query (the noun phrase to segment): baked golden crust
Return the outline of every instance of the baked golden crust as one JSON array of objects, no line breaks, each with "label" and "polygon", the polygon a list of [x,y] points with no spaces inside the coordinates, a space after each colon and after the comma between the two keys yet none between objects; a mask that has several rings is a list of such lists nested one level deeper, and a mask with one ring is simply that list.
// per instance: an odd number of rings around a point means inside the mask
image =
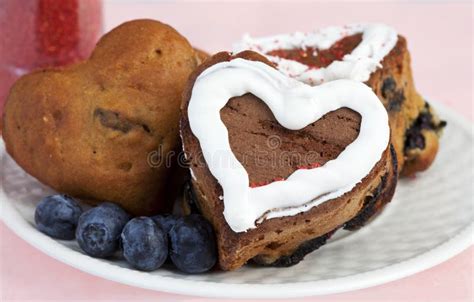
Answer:
[{"label": "baked golden crust", "polygon": [[446,122],[439,119],[436,115],[432,107],[431,108],[427,102],[424,107],[415,120],[411,124],[410,128],[407,129],[405,133],[405,144],[404,149],[405,158],[404,167],[401,173],[405,176],[413,176],[416,172],[428,169],[435,159],[439,146],[439,138],[443,129],[446,125]]},{"label": "baked golden crust", "polygon": [[432,108],[430,113],[437,122],[431,129],[425,129],[421,134],[426,142],[425,147],[413,149],[407,147],[407,132],[411,128],[426,106],[426,102],[418,93],[415,88],[412,75],[410,55],[408,51],[406,39],[402,36],[398,36],[397,44],[381,63],[383,67],[373,73],[367,83],[375,92],[386,108],[389,115],[392,134],[392,142],[395,148],[399,162],[399,166],[402,175],[409,176],[421,171],[428,169],[435,158],[438,150],[438,142],[440,134],[440,122]]},{"label": "baked golden crust", "polygon": [[[253,52],[244,52],[233,56],[227,53],[218,53],[202,64],[191,76],[185,92],[182,108],[181,131],[184,148],[194,176],[193,184],[200,210],[205,217],[213,224],[217,237],[220,267],[225,270],[237,269],[251,259],[256,257],[260,263],[272,264],[282,257],[291,255],[297,251],[303,243],[331,232],[357,216],[363,208],[365,199],[377,189],[384,180],[391,185],[383,186],[383,205],[391,199],[397,178],[396,158],[388,146],[379,162],[365,178],[350,192],[339,198],[328,201],[303,213],[293,216],[270,219],[266,220],[257,227],[246,232],[236,233],[229,228],[223,215],[223,204],[219,197],[222,193],[222,189],[210,172],[203,158],[199,143],[190,129],[187,114],[187,107],[194,82],[200,73],[214,64],[237,57],[265,62],[271,65],[265,58]],[[254,129],[255,134],[248,128],[241,126],[237,132],[229,122],[235,120],[231,115],[243,113],[239,118],[248,118],[247,123],[240,121],[240,125],[250,124],[256,117],[260,121],[251,127],[260,127],[256,124],[265,125],[267,121],[274,118],[260,101],[252,95],[245,95],[231,100],[238,109],[222,109],[221,116],[228,127],[231,146],[238,158],[244,148],[235,137],[244,133],[249,146],[261,144],[255,136],[264,133],[263,138],[273,131],[283,131],[277,133],[284,140],[295,142],[297,133],[286,133],[277,126]],[[303,129],[306,134],[315,136],[326,131],[327,136],[322,154],[317,160],[322,164],[335,157],[357,136],[360,123],[360,116],[346,109],[340,109],[327,115],[322,119]],[[265,180],[271,176],[264,173],[278,174],[286,167],[272,172],[257,169],[246,162],[241,161],[251,176],[255,173],[255,181]],[[356,127],[355,131],[348,135],[336,153],[332,151],[343,140],[334,132],[345,127]],[[321,127],[325,123],[329,125],[340,125],[331,134],[327,131],[332,127]],[[245,110],[244,105],[251,106],[253,110]],[[318,140],[305,140],[311,143]],[[312,148],[308,143],[305,147]]]},{"label": "baked golden crust", "polygon": [[8,152],[22,168],[42,182],[57,190],[93,203],[107,200],[117,202],[134,215],[153,214],[166,204],[164,193],[170,171],[163,162],[157,164],[158,158],[156,151],[163,155],[177,147],[178,135],[179,106],[181,102],[181,95],[189,75],[197,65],[195,52],[186,39],[168,25],[152,20],[135,20],[121,25],[102,37],[88,61],[69,67],[36,71],[19,79],[12,88],[5,107],[3,135]]}]

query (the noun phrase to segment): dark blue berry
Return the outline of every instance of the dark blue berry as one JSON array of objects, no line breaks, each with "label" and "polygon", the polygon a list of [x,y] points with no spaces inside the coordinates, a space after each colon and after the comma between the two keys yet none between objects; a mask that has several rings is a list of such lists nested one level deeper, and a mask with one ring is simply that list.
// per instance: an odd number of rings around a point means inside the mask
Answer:
[{"label": "dark blue berry", "polygon": [[171,214],[165,214],[163,215],[158,215],[151,217],[156,224],[161,227],[161,229],[166,233],[164,234],[168,234],[171,229],[174,225],[179,217]]},{"label": "dark blue berry", "polygon": [[150,218],[146,217],[139,217],[131,220],[126,224],[122,232],[121,237],[124,258],[134,267],[140,270],[147,271],[152,271],[160,268],[167,258],[168,254],[168,241],[166,233]]},{"label": "dark blue berry", "polygon": [[217,257],[215,238],[212,227],[209,222],[200,215],[193,214],[178,219],[169,233],[170,243],[170,257],[175,266],[180,270],[187,273],[200,273],[208,271],[215,265]]},{"label": "dark blue berry", "polygon": [[103,258],[111,256],[118,248],[120,235],[125,224],[130,220],[130,216],[120,207],[112,203],[106,202],[85,212],[80,216],[76,232],[76,238],[83,251],[89,255],[95,257]]},{"label": "dark blue berry", "polygon": [[38,204],[35,213],[35,222],[38,230],[54,238],[66,240],[74,239],[76,227],[80,216],[82,212],[82,210],[75,200],[70,197],[70,196],[58,194],[46,197]]}]

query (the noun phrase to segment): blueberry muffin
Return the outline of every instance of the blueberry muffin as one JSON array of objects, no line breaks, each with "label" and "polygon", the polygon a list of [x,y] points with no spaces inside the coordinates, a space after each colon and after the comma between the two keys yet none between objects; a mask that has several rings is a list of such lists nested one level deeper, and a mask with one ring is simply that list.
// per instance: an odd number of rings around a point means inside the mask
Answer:
[{"label": "blueberry muffin", "polygon": [[101,201],[112,201],[119,204],[132,214],[139,215],[152,214],[167,206],[166,190],[172,168],[166,161],[166,155],[178,148],[179,109],[182,93],[189,75],[197,66],[197,55],[186,39],[170,26],[153,20],[136,20],[122,24],[101,38],[89,59],[81,63],[63,68],[38,70],[19,79],[12,88],[7,100],[3,122],[3,136],[7,151],[24,170],[45,184],[60,192],[68,194],[94,204]]}]

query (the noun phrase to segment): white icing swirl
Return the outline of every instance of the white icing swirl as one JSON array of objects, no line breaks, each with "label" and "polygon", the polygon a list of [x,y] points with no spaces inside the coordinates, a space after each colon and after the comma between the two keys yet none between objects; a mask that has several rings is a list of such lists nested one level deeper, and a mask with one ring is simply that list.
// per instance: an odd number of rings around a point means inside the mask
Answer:
[{"label": "white icing swirl", "polygon": [[[383,24],[354,24],[340,27],[330,27],[318,30],[311,33],[303,33],[299,32],[288,35],[279,35],[255,39],[246,34],[242,41],[234,46],[234,51],[239,52],[245,50],[252,50],[260,53],[266,55],[269,60],[277,64],[278,69],[287,75],[311,85],[317,85],[329,81],[337,79],[352,79],[358,81],[365,82],[370,78],[370,74],[375,71],[378,67],[382,67],[380,63],[387,54],[393,49],[398,39],[397,32],[392,28]],[[276,56],[267,55],[270,51],[278,50],[305,49],[309,47],[322,50],[330,48],[333,44],[345,37],[361,33],[362,35],[362,41],[350,54],[346,54],[341,61],[334,61],[325,68],[314,68],[293,60],[284,59]]]},{"label": "white icing swirl", "polygon": [[[223,188],[224,215],[229,226],[237,233],[256,227],[256,223],[270,218],[294,215],[305,211],[326,201],[340,196],[349,191],[366,176],[380,159],[389,142],[389,129],[387,112],[377,97],[369,87],[362,83],[350,80],[338,80],[313,87],[292,79],[263,63],[238,58],[230,61],[215,64],[200,74],[194,85],[188,107],[188,117],[191,130],[198,139],[206,162],[210,171]],[[249,188],[249,175],[231,150],[227,129],[220,117],[220,111],[232,97],[242,96],[247,93],[251,93],[263,101],[270,108],[278,122],[283,126],[292,130],[299,130],[314,122],[327,113],[343,107],[349,108],[359,113],[362,117],[359,136],[335,159],[318,168],[296,170],[284,181],[279,181],[255,188]]]}]

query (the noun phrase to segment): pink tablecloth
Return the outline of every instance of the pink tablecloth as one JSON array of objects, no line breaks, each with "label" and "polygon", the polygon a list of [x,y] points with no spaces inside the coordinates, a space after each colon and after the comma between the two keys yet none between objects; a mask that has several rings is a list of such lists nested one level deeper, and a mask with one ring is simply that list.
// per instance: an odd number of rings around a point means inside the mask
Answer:
[{"label": "pink tablecloth", "polygon": [[[278,2],[265,1],[245,3],[190,3],[182,4],[170,3],[154,4],[150,1],[141,1],[137,4],[129,4],[123,1],[106,1],[105,18],[107,30],[125,20],[148,17],[161,20],[174,26],[196,46],[209,51],[228,50],[232,42],[238,39],[243,32],[259,35],[310,29],[328,25],[362,21],[383,22],[393,25],[402,34],[407,37],[412,56],[414,75],[418,89],[425,95],[450,106],[468,118],[473,120],[472,93],[472,54],[473,30],[472,3],[451,4],[423,1],[416,3],[399,2],[383,3],[357,2],[335,3],[322,2],[312,3]],[[86,274],[50,258],[20,239],[0,223],[0,250],[1,254],[0,281],[0,297],[1,301],[22,300],[34,301],[47,300],[73,300],[196,301],[201,299],[149,291],[122,285]],[[474,251],[472,247],[452,259],[421,273],[383,285],[348,293],[316,298],[307,298],[301,301],[415,301],[473,301],[473,261]]]}]

